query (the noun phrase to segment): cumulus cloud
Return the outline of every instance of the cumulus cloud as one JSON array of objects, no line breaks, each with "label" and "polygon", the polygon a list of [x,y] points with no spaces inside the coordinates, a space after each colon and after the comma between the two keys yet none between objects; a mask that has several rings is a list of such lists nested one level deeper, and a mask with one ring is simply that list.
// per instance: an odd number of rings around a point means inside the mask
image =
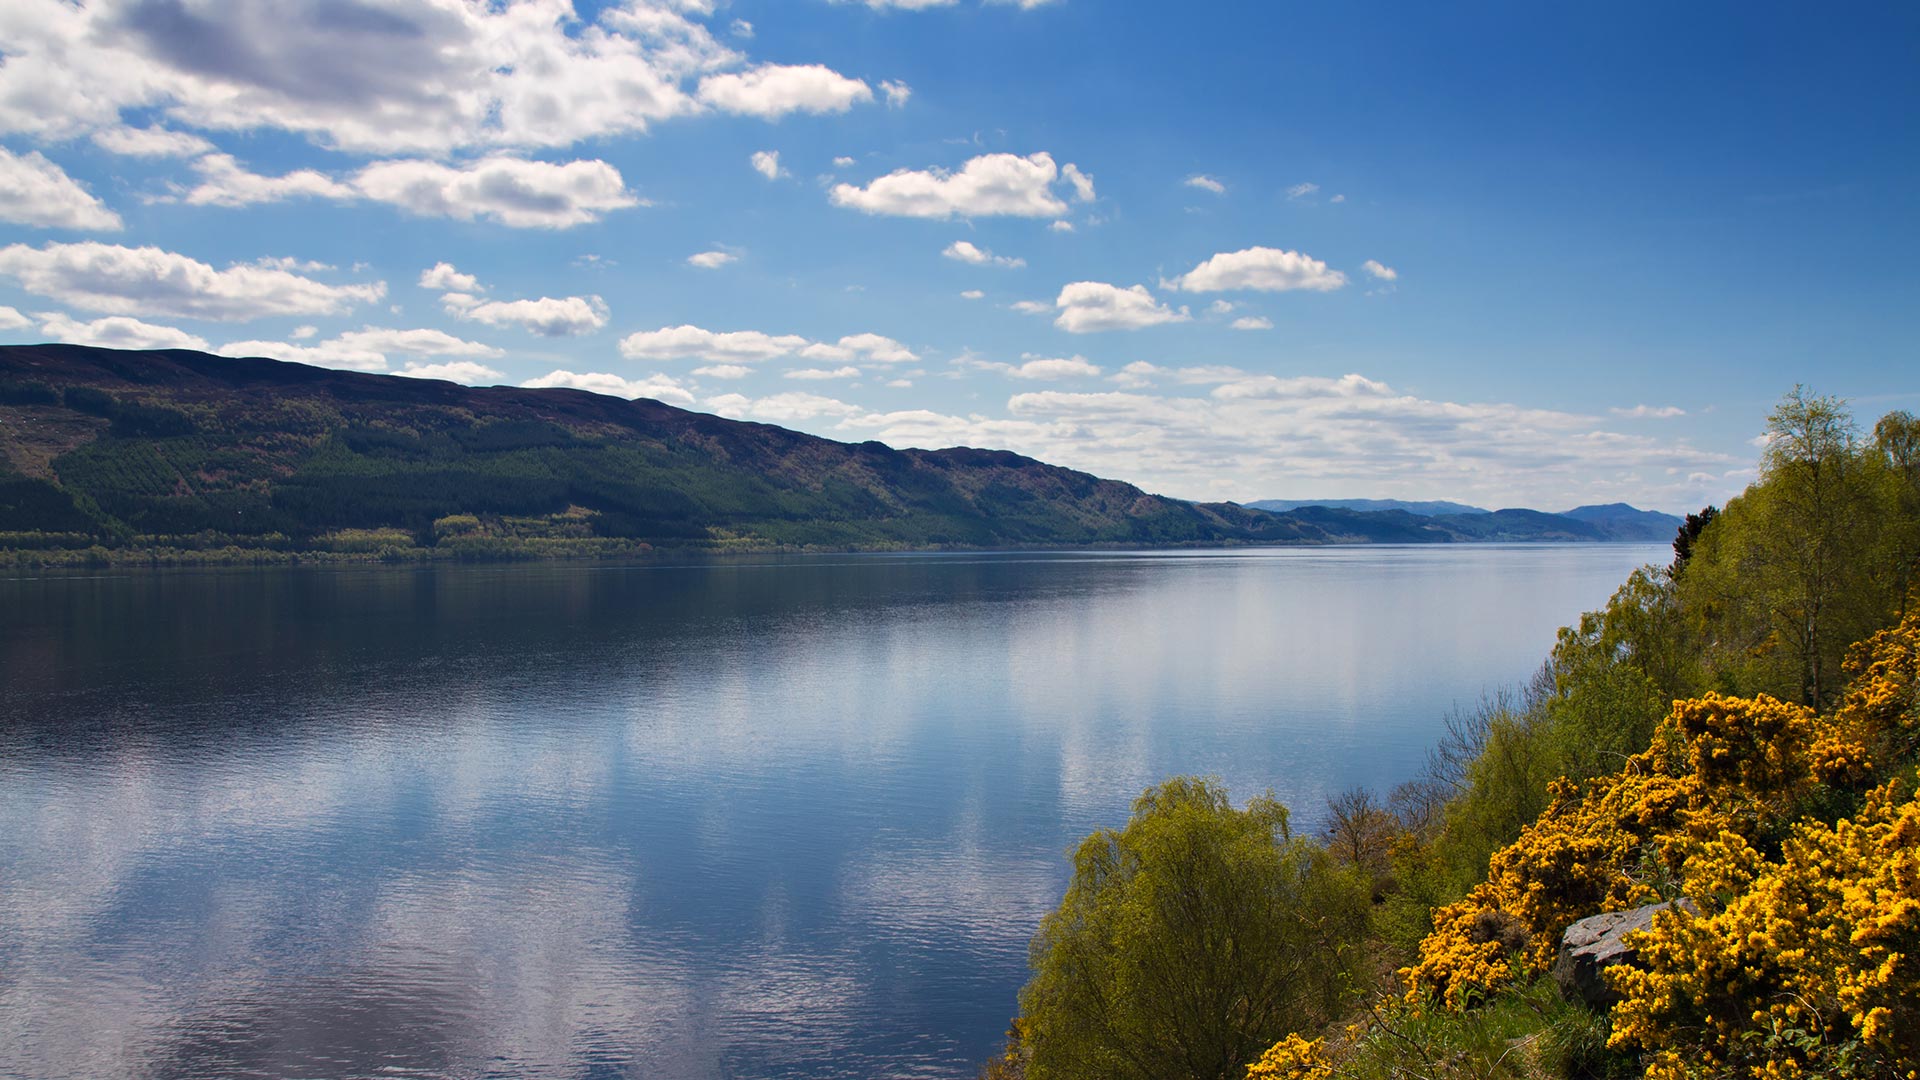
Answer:
[{"label": "cumulus cloud", "polygon": [[515,326],[541,336],[554,337],[583,335],[603,328],[609,320],[608,305],[598,296],[545,297],[507,301],[481,301],[467,294],[451,293],[442,299],[449,313],[460,319],[500,327]]},{"label": "cumulus cloud", "polygon": [[811,368],[790,370],[784,373],[785,378],[797,380],[818,381],[859,378],[862,373],[859,368],[852,366],[843,366],[835,369]]},{"label": "cumulus cloud", "polygon": [[969,300],[978,300],[984,298],[985,294],[982,290],[974,289],[970,289],[960,293],[961,298]]},{"label": "cumulus cloud", "polygon": [[1268,330],[1273,328],[1273,324],[1270,319],[1260,316],[1246,316],[1234,320],[1230,325],[1233,330],[1248,331]]},{"label": "cumulus cloud", "polygon": [[479,342],[467,341],[433,328],[402,329],[367,327],[308,345],[260,340],[233,341],[215,350],[222,355],[237,357],[263,357],[331,368],[369,372],[389,372],[391,354],[428,358],[433,361],[409,360],[395,373],[465,382],[500,378],[502,373],[468,358],[495,358],[503,355],[502,350]]},{"label": "cumulus cloud", "polygon": [[1080,355],[1064,358],[1054,358],[1023,354],[1023,362],[1019,364],[983,361],[966,357],[956,362],[961,366],[978,370],[993,371],[1016,379],[1040,381],[1049,381],[1070,378],[1096,377],[1102,374],[1102,369]]},{"label": "cumulus cloud", "polygon": [[269,316],[326,315],[344,313],[358,304],[380,301],[387,291],[384,283],[333,285],[283,269],[241,264],[221,270],[187,256],[148,246],[135,248],[91,242],[69,244],[50,244],[38,249],[16,244],[0,249],[0,275],[16,280],[22,288],[75,308],[119,314],[172,316],[220,321],[240,321]]},{"label": "cumulus cloud", "polygon": [[1302,182],[1289,187],[1286,192],[1288,199],[1295,200],[1305,198],[1314,194],[1320,190],[1319,185],[1311,182]]},{"label": "cumulus cloud", "polygon": [[710,270],[720,268],[730,263],[737,261],[738,256],[730,252],[719,250],[711,250],[690,255],[686,260],[688,264],[697,268]]},{"label": "cumulus cloud", "polygon": [[1225,184],[1217,179],[1203,174],[1197,174],[1187,178],[1183,183],[1187,186],[1207,191],[1216,194],[1224,194],[1226,190]]},{"label": "cumulus cloud", "polygon": [[1397,281],[1398,275],[1397,271],[1375,260],[1368,259],[1363,264],[1363,270],[1374,279],[1391,282]]},{"label": "cumulus cloud", "polygon": [[753,169],[769,180],[775,180],[787,174],[780,164],[780,155],[778,151],[757,151],[750,156],[750,163]]},{"label": "cumulus cloud", "polygon": [[1167,323],[1188,321],[1190,316],[1184,308],[1177,311],[1157,301],[1143,284],[1122,288],[1108,283],[1084,281],[1067,284],[1062,290],[1054,304],[1058,312],[1054,321],[1056,326],[1071,333],[1084,333],[1113,330],[1131,330]]},{"label": "cumulus cloud", "polygon": [[626,188],[620,173],[602,160],[574,161],[563,165],[498,156],[455,167],[422,159],[377,162],[342,180],[308,168],[273,177],[250,172],[228,154],[208,154],[193,163],[202,180],[181,197],[193,205],[241,206],[299,198],[315,198],[341,202],[365,200],[391,205],[418,216],[492,221],[512,227],[561,229],[598,221],[608,212],[645,203]]},{"label": "cumulus cloud", "polygon": [[43,228],[79,230],[119,230],[124,226],[122,220],[56,164],[37,152],[16,155],[0,146],[0,222]]},{"label": "cumulus cloud", "polygon": [[744,419],[786,424],[822,417],[848,417],[864,412],[858,406],[816,394],[794,391],[753,399],[740,394],[724,394],[709,398],[704,404],[716,414],[735,419]]},{"label": "cumulus cloud", "polygon": [[423,272],[418,282],[419,287],[430,290],[446,292],[475,293],[483,291],[475,275],[462,273],[449,263],[440,262]]},{"label": "cumulus cloud", "polygon": [[740,379],[752,374],[753,369],[737,364],[711,364],[693,369],[692,374],[697,376],[727,380]]},{"label": "cumulus cloud", "polygon": [[831,188],[831,203],[871,214],[931,218],[999,216],[1055,217],[1067,211],[1067,204],[1053,188],[1063,181],[1076,198],[1092,198],[1092,180],[1071,164],[1059,167],[1050,154],[1043,152],[1024,157],[1009,153],[986,154],[968,160],[957,173],[942,169],[915,170],[901,169],[876,179],[864,187],[842,183]]},{"label": "cumulus cloud", "polygon": [[0,331],[7,331],[21,329],[33,325],[33,321],[20,313],[17,309],[6,306],[0,306]]},{"label": "cumulus cloud", "polygon": [[986,265],[1013,268],[1023,267],[1027,264],[1023,258],[998,256],[965,240],[961,240],[953,243],[941,252],[944,257],[974,265]]},{"label": "cumulus cloud", "polygon": [[202,0],[191,5],[143,0],[104,0],[80,6],[60,0],[12,0],[0,20],[8,61],[0,67],[0,132],[54,139],[119,129],[126,114],[157,115],[173,124],[210,131],[278,130],[303,135],[326,147],[366,154],[550,147],[647,130],[655,122],[714,110],[775,118],[787,113],[841,111],[874,97],[865,83],[817,65],[758,65],[718,41],[702,21],[713,7],[671,0],[636,0],[607,6],[585,21],[566,3],[455,4],[424,0],[387,0],[376,12],[302,0]]},{"label": "cumulus cloud", "polygon": [[629,359],[654,361],[688,359],[728,365],[748,364],[789,357],[834,363],[857,361],[876,364],[911,362],[918,356],[893,338],[871,333],[847,335],[834,342],[817,342],[798,335],[772,335],[758,331],[711,331],[691,324],[633,333],[620,341],[621,354]]},{"label": "cumulus cloud", "polygon": [[1163,287],[1191,292],[1242,290],[1275,291],[1303,290],[1330,291],[1343,287],[1348,281],[1343,273],[1329,269],[1325,263],[1299,252],[1257,246],[1236,252],[1215,254],[1184,275],[1162,283]]},{"label": "cumulus cloud", "polygon": [[65,313],[39,313],[41,333],[50,341],[82,345],[131,350],[184,349],[204,351],[210,347],[205,339],[173,327],[157,325],[124,316],[109,316],[85,322],[75,320]]},{"label": "cumulus cloud", "polygon": [[502,372],[474,361],[452,361],[431,364],[410,363],[391,373],[399,376],[447,381],[471,385],[493,384],[505,376]]},{"label": "cumulus cloud", "polygon": [[1617,417],[1632,419],[1671,419],[1686,416],[1686,410],[1673,406],[1654,406],[1641,404],[1628,408],[1611,408],[1608,412]]},{"label": "cumulus cloud", "polygon": [[108,152],[125,156],[148,158],[183,158],[194,157],[213,152],[213,144],[200,136],[156,126],[141,128],[120,126],[99,129],[90,136],[95,144]]},{"label": "cumulus cloud", "polygon": [[626,398],[647,398],[684,406],[692,406],[695,396],[678,381],[661,373],[635,380],[608,373],[578,373],[557,368],[545,375],[524,382],[522,386],[530,388],[567,388]]},{"label": "cumulus cloud", "polygon": [[747,71],[708,76],[699,81],[698,100],[727,112],[773,119],[795,112],[816,113],[847,112],[853,105],[874,100],[872,90],[864,81],[844,76],[822,65],[788,65],[766,64]]},{"label": "cumulus cloud", "polygon": [[1049,231],[1060,233],[1071,233],[1075,231],[1075,227],[1072,222],[1064,220],[1056,220],[1048,226]]}]

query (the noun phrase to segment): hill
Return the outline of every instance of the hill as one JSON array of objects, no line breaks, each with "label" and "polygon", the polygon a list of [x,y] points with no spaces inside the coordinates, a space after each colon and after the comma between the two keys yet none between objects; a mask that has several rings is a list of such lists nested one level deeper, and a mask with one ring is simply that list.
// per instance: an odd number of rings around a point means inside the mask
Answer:
[{"label": "hill", "polygon": [[634,545],[892,547],[1327,541],[1317,530],[1232,504],[1197,505],[1006,452],[973,449],[895,450],[878,443],[844,444],[775,427],[565,389],[485,388],[182,351],[134,352],[44,344],[0,349],[0,547],[223,547],[348,552],[368,549],[439,548],[475,555]]},{"label": "hill", "polygon": [[1608,504],[1582,506],[1563,512],[1560,516],[1592,524],[1601,528],[1617,539],[1672,540],[1683,520],[1671,514],[1642,510],[1623,503]]},{"label": "hill", "polygon": [[130,352],[64,345],[0,346],[0,553],[28,562],[147,558],[193,561],[319,554],[331,557],[458,558],[623,554],[654,548],[892,548],[1222,544],[1437,543],[1503,540],[1614,540],[1617,513],[1592,522],[1516,510],[1432,515],[1308,506],[1276,514],[1231,503],[1191,503],[1003,451],[966,448],[897,450],[876,442],[847,444],[766,425],[567,389],[486,388],[183,351]]}]

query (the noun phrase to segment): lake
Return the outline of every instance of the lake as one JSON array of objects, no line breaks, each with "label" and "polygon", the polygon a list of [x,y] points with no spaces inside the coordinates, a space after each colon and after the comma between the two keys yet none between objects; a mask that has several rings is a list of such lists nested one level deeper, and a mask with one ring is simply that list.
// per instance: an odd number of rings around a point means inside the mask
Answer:
[{"label": "lake", "polygon": [[144,572],[0,580],[0,1072],[8,1077],[967,1077],[998,1046],[1025,976],[1027,939],[1065,887],[1068,849],[1090,830],[1120,824],[1141,789],[1174,773],[1216,774],[1240,800],[1271,788],[1311,830],[1328,795],[1357,784],[1384,790],[1416,773],[1448,710],[1524,680],[1547,654],[1557,627],[1602,604],[1633,567],[1670,556],[1656,545],[1502,545],[1152,552],[769,557],[659,564]]}]

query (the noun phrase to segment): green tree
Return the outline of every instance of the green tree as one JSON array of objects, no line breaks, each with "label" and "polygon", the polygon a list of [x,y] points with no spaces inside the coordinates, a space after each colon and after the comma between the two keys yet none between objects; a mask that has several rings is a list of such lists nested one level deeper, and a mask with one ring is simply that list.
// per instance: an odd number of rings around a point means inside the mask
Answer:
[{"label": "green tree", "polygon": [[1075,854],[1075,873],[1060,907],[1044,920],[1032,946],[1033,977],[1021,993],[1022,1023],[1031,1056],[1028,1074],[1034,1080],[1235,1080],[1275,1041],[1293,1031],[1316,1028],[1336,1017],[1345,990],[1344,971],[1367,927],[1368,895],[1360,874],[1340,866],[1319,846],[1290,834],[1286,809],[1270,797],[1257,798],[1239,811],[1215,782],[1177,777],[1141,795],[1124,830],[1104,830],[1085,839]]},{"label": "green tree", "polygon": [[1860,443],[1852,416],[1840,399],[1812,395],[1798,386],[1770,414],[1760,479],[1727,507],[1699,538],[1682,583],[1684,604],[1697,618],[1725,688],[1742,693],[1767,692],[1817,707],[1829,703],[1842,686],[1840,661],[1847,644],[1886,622],[1891,610],[1880,548],[1885,514],[1876,464]]}]

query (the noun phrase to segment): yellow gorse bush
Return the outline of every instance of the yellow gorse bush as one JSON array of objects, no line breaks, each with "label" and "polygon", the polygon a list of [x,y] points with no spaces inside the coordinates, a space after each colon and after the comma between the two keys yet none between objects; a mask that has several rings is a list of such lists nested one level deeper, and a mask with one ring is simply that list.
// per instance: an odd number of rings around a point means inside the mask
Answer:
[{"label": "yellow gorse bush", "polygon": [[[1417,963],[1401,972],[1414,1000],[1435,993],[1451,1008],[1465,1007],[1477,995],[1549,966],[1567,925],[1587,915],[1637,906],[1678,894],[1681,866],[1723,836],[1748,837],[1773,827],[1814,782],[1815,747],[1822,745],[1810,710],[1764,697],[1745,699],[1711,695],[1676,703],[1649,750],[1630,758],[1621,772],[1592,781],[1582,791],[1564,780],[1553,785],[1550,806],[1515,842],[1492,856],[1487,879],[1464,899],[1435,911],[1433,933],[1422,943]],[[1496,912],[1525,931],[1524,943],[1488,932]]]},{"label": "yellow gorse bush", "polygon": [[[1415,964],[1401,972],[1413,1003],[1435,998],[1449,1008],[1469,1008],[1478,996],[1546,968],[1571,920],[1685,894],[1696,908],[1664,910],[1633,940],[1640,963],[1609,969],[1609,979],[1623,1000],[1612,1010],[1612,1048],[1643,1051],[1648,1077],[1920,1076],[1920,804],[1903,778],[1875,776],[1891,763],[1912,762],[1920,725],[1920,611],[1855,647],[1848,659],[1851,688],[1830,717],[1763,696],[1747,699],[1713,695],[1677,702],[1646,751],[1580,789],[1562,780],[1545,812],[1511,845],[1492,856],[1487,879],[1460,902],[1439,909]],[[1860,808],[1815,814],[1817,806]],[[1523,932],[1495,932],[1508,923]]]},{"label": "yellow gorse bush", "polygon": [[1333,1075],[1332,1065],[1326,1054],[1323,1042],[1317,1039],[1310,1040],[1293,1033],[1274,1045],[1256,1062],[1247,1067],[1247,1080],[1325,1080]]}]

